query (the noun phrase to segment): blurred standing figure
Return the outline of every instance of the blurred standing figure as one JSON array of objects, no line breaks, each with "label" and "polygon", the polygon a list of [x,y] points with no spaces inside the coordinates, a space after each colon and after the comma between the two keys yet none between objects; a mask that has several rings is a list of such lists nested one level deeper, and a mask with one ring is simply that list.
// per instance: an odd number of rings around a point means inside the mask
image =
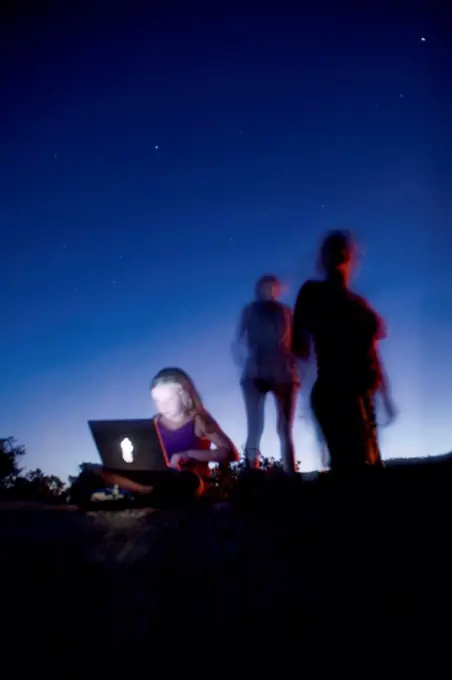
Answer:
[{"label": "blurred standing figure", "polygon": [[357,247],[351,235],[348,231],[334,231],[327,235],[321,246],[319,263],[325,279],[320,281],[308,281],[300,288],[295,307],[293,325],[293,351],[303,361],[309,361],[312,340],[314,345],[317,365],[317,379],[311,394],[311,405],[329,451],[331,469],[336,472],[350,472],[366,465],[382,464],[378,442],[375,412],[375,396],[378,391],[382,392],[387,412],[391,419],[395,414],[377,348],[378,342],[387,335],[382,320],[364,299],[350,290],[349,283],[356,260]]},{"label": "blurred standing figure", "polygon": [[[296,361],[292,351],[292,313],[290,308],[279,301],[282,290],[282,284],[274,275],[263,276],[256,284],[255,300],[243,308],[233,349],[236,361],[243,368],[241,379],[247,418],[247,438],[245,448],[246,461],[250,468],[259,468],[260,444],[264,429],[264,416],[266,397],[268,393],[272,393],[275,399],[277,412],[277,430],[281,446],[281,458],[284,471],[289,474],[294,473],[296,469],[292,429],[296,398],[299,385],[296,368]],[[245,356],[241,356],[241,350],[245,350]]]}]

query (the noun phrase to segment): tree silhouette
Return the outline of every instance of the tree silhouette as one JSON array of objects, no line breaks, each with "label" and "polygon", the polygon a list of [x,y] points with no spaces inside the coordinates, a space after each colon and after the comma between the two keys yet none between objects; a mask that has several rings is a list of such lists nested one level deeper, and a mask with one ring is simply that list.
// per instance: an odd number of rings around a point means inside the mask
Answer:
[{"label": "tree silhouette", "polygon": [[19,461],[26,453],[25,447],[18,444],[14,437],[0,439],[0,492],[2,497],[11,500],[19,500],[52,502],[64,500],[65,484],[56,475],[45,475],[41,469],[30,470],[25,473],[19,465]]},{"label": "tree silhouette", "polygon": [[22,468],[19,467],[19,459],[25,455],[26,451],[25,447],[18,444],[14,437],[9,437],[7,438],[0,439],[0,489],[9,489],[15,485],[17,479],[22,471]]},{"label": "tree silhouette", "polygon": [[28,472],[25,477],[26,482],[31,493],[33,495],[38,499],[53,499],[59,497],[62,493],[65,487],[64,483],[55,475],[45,475],[40,468]]},{"label": "tree silhouette", "polygon": [[50,502],[59,502],[65,500],[63,495],[65,488],[64,482],[54,475],[46,475],[39,468],[28,472],[23,476],[16,477],[15,484],[9,490],[9,497],[16,500]]}]

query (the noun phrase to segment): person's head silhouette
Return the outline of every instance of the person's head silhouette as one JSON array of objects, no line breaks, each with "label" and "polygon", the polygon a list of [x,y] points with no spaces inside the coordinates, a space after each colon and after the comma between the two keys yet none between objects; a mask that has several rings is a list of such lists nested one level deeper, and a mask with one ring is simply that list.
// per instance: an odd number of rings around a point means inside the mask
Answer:
[{"label": "person's head silhouette", "polygon": [[335,230],[328,233],[323,240],[320,248],[319,259],[319,264],[322,271],[327,278],[339,278],[347,283],[353,268],[356,262],[357,248],[356,243],[351,233],[346,230]]},{"label": "person's head silhouette", "polygon": [[264,275],[257,281],[255,289],[256,300],[278,300],[282,294],[283,286],[279,279],[273,275]]}]

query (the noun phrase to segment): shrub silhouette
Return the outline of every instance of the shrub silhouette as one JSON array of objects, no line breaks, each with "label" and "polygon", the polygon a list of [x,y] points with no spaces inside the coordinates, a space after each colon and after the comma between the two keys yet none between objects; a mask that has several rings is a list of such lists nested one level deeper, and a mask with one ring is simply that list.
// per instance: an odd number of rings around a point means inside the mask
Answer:
[{"label": "shrub silhouette", "polygon": [[60,502],[64,501],[65,484],[56,475],[46,475],[39,468],[25,472],[19,465],[20,461],[26,454],[26,449],[12,437],[0,440],[0,496],[5,499],[14,500],[52,502]]}]

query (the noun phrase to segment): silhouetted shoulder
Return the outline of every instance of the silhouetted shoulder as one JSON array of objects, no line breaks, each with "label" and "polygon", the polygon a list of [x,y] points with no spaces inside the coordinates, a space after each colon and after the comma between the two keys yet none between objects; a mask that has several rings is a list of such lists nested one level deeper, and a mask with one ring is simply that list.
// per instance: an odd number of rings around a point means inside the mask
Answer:
[{"label": "silhouetted shoulder", "polygon": [[373,338],[380,339],[384,339],[387,334],[386,324],[382,318],[364,297],[355,293],[349,293],[354,302],[360,310],[362,316],[361,321],[368,329]]},{"label": "silhouetted shoulder", "polygon": [[317,299],[319,295],[321,295],[325,288],[325,282],[321,281],[311,280],[307,280],[301,287],[298,294],[298,298],[304,302],[306,302]]},{"label": "silhouetted shoulder", "polygon": [[299,291],[299,294],[303,293],[304,294],[310,294],[317,291],[320,287],[321,288],[324,282],[323,281],[313,280],[306,280],[302,285]]},{"label": "silhouetted shoulder", "polygon": [[247,306],[244,310],[244,318],[250,322],[258,322],[262,319],[268,320],[270,318],[280,318],[284,317],[288,318],[292,313],[290,307],[276,300],[255,300],[247,305]]},{"label": "silhouetted shoulder", "polygon": [[324,285],[325,282],[321,280],[310,279],[306,281],[305,281],[301,288],[301,290],[303,290],[311,292],[320,290]]},{"label": "silhouetted shoulder", "polygon": [[315,309],[324,288],[324,281],[307,280],[301,287],[298,293],[294,311],[295,323],[306,323]]},{"label": "silhouetted shoulder", "polygon": [[363,296],[351,291],[349,291],[349,295],[351,299],[364,310],[371,310],[371,306],[368,302]]},{"label": "silhouetted shoulder", "polygon": [[253,304],[252,302],[245,305],[242,310],[242,317],[244,318],[248,318],[253,306]]}]

